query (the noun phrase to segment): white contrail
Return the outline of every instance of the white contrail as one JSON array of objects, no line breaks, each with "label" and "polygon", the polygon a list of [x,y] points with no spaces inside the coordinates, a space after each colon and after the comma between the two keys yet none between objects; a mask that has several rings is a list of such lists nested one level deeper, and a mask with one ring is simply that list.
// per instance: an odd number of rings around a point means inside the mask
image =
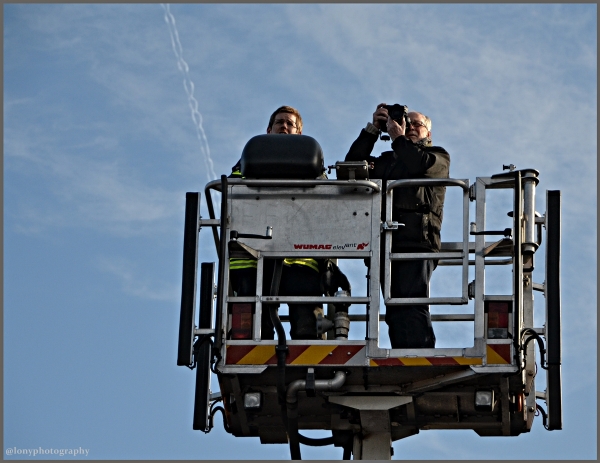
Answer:
[{"label": "white contrail", "polygon": [[189,75],[189,66],[183,58],[183,53],[174,17],[170,11],[169,4],[161,4],[165,12],[164,18],[169,28],[173,50],[177,59],[177,66],[184,76],[183,85],[188,98],[188,102],[191,112],[192,119],[195,125],[198,139],[201,145],[201,149],[204,154],[207,178],[209,182],[217,178],[213,167],[214,165],[210,155],[209,145],[202,124],[203,117],[198,110],[198,103],[193,94],[194,90],[194,84]]}]

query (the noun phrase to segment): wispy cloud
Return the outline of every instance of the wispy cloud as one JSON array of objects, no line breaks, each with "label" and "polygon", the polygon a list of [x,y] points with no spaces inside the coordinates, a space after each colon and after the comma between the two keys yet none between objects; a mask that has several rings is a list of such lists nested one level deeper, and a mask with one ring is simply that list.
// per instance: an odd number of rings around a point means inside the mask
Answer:
[{"label": "wispy cloud", "polygon": [[[24,132],[19,129],[6,131],[5,148],[6,170],[11,179],[21,178],[37,184],[36,189],[44,190],[44,195],[35,197],[35,193],[25,191],[21,210],[15,212],[17,221],[27,221],[18,225],[23,229],[39,229],[39,226],[53,224],[59,227],[92,227],[123,235],[154,232],[164,229],[166,219],[171,219],[179,212],[181,200],[176,193],[157,185],[150,185],[125,163],[111,157],[107,159],[97,155],[97,151],[114,150],[118,143],[114,138],[98,135],[94,139],[68,147],[61,147],[60,141],[39,127],[30,126]],[[95,155],[89,156],[90,150],[97,150]],[[30,221],[39,221],[37,226]]]},{"label": "wispy cloud", "polygon": [[127,294],[144,299],[162,301],[167,301],[171,303],[176,303],[180,295],[180,288],[176,285],[163,281],[155,281],[148,275],[147,271],[142,271],[137,264],[126,258],[114,256],[105,256],[97,259],[97,265],[100,270],[113,275],[120,281],[123,291]]}]

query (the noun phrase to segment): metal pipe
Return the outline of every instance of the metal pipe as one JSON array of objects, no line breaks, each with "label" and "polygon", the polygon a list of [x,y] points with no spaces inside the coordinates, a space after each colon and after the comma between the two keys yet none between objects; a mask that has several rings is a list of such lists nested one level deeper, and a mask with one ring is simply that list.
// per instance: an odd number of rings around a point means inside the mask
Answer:
[{"label": "metal pipe", "polygon": [[[346,375],[343,371],[336,371],[333,379],[325,380],[315,380],[315,390],[326,391],[332,391],[340,389],[343,385],[345,383]],[[295,380],[288,385],[286,396],[286,401],[288,405],[297,403],[297,395],[299,391],[306,389],[306,380]]]},{"label": "metal pipe", "polygon": [[522,202],[522,179],[520,171],[514,171],[514,205],[513,214],[514,228],[513,232],[514,246],[513,257],[514,261],[513,274],[513,290],[514,294],[513,317],[513,335],[514,357],[521,372],[520,338],[519,336],[522,319],[523,302],[522,297],[523,271],[522,266],[523,262],[522,249],[522,219],[523,215]]},{"label": "metal pipe", "polygon": [[[230,178],[229,183],[234,185],[237,184],[253,187],[312,187],[320,185],[341,186],[345,186],[354,188],[359,187],[365,187],[373,189],[374,192],[380,192],[380,186],[373,182],[368,180],[345,181],[343,180],[316,180],[278,179],[250,179]],[[210,188],[218,190],[219,182],[217,181],[212,181],[205,186],[207,190]]]},{"label": "metal pipe", "polygon": [[215,340],[215,348],[216,354],[219,358],[222,346],[223,336],[222,324],[224,320],[222,316],[223,306],[226,299],[224,292],[224,286],[223,281],[225,277],[225,259],[227,248],[226,234],[227,224],[227,185],[228,181],[227,176],[221,175],[222,194],[221,213],[220,232],[218,252],[219,253],[217,289],[216,308],[216,320],[215,327],[216,331]]},{"label": "metal pipe", "polygon": [[405,179],[392,181],[388,182],[386,191],[388,192],[395,188],[400,187],[423,186],[460,186],[464,190],[468,192],[469,187],[468,182],[463,180],[446,178],[442,179],[426,178],[428,179]]},{"label": "metal pipe", "polygon": [[535,224],[536,220],[535,207],[535,202],[536,186],[539,180],[537,179],[535,171],[533,172],[526,170],[522,178],[523,188],[523,215],[524,235],[522,252],[528,254],[533,254],[537,249],[535,235]]}]

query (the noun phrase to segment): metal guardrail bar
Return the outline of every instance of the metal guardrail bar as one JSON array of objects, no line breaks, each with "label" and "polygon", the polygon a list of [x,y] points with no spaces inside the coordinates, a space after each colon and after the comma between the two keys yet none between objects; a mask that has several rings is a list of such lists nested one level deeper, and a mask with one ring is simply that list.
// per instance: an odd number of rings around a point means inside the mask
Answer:
[{"label": "metal guardrail bar", "polygon": [[260,253],[262,257],[267,258],[279,257],[290,258],[300,258],[304,257],[317,259],[321,258],[356,259],[372,258],[372,251],[343,251],[319,250],[317,255],[315,251],[295,251],[291,250],[286,252],[276,251],[261,251]]},{"label": "metal guardrail bar", "polygon": [[[376,192],[381,192],[379,185],[369,180],[344,180],[322,179],[309,180],[287,179],[251,179],[229,178],[227,184],[234,185],[241,185],[261,187],[312,187],[322,185],[352,187],[361,186],[371,188]],[[220,191],[220,181],[214,181],[207,183],[205,190],[207,193],[209,189]]]},{"label": "metal guardrail bar", "polygon": [[415,304],[434,305],[463,305],[468,303],[468,280],[469,254],[475,252],[475,243],[469,242],[469,225],[468,221],[469,211],[469,180],[446,178],[439,179],[428,178],[410,179],[396,180],[388,182],[386,188],[386,194],[390,198],[385,215],[387,221],[392,219],[392,193],[395,188],[444,186],[454,187],[458,186],[463,189],[462,200],[463,205],[462,226],[463,242],[442,243],[441,252],[427,252],[395,253],[391,252],[391,239],[389,234],[385,236],[384,251],[390,261],[431,259],[439,262],[441,258],[445,265],[456,265],[462,267],[461,285],[462,293],[460,297],[414,298],[392,298],[389,278],[392,276],[388,265],[385,269],[385,278],[386,282],[383,289],[385,306],[399,306]]},{"label": "metal guardrail bar", "polygon": [[469,187],[467,183],[463,180],[455,179],[431,179],[427,178],[425,179],[410,179],[396,180],[388,183],[386,192],[388,192],[395,188],[399,187],[420,186],[460,186],[464,190],[468,192]]},{"label": "metal guardrail bar", "polygon": [[[513,263],[512,259],[484,259],[485,266],[494,265],[509,265]],[[439,260],[438,266],[456,266],[463,265],[462,262],[458,262],[455,260]],[[469,260],[468,263],[471,267],[475,265],[475,260]]]},{"label": "metal guardrail bar", "polygon": [[[474,321],[474,314],[439,314],[437,315],[431,315],[431,320],[435,322],[450,321],[468,321]],[[351,322],[367,322],[367,315],[363,315],[359,314],[355,315],[351,314],[348,317]],[[289,315],[279,315],[280,320],[283,322],[289,322]],[[381,322],[385,321],[385,314],[380,314],[379,321]]]},{"label": "metal guardrail bar", "polygon": [[[462,321],[469,322],[474,321],[474,314],[438,314],[436,315],[431,315],[431,320],[435,322],[450,321],[456,322],[457,321]],[[349,314],[348,316],[350,321],[359,322],[367,322],[367,315],[357,314]],[[280,320],[283,322],[289,322],[290,320],[289,315],[279,315]],[[385,314],[380,314],[379,319],[380,323],[381,322],[385,321]]]},{"label": "metal guardrail bar", "polygon": [[[320,303],[337,304],[343,303],[358,304],[367,304],[371,302],[371,297],[342,297],[344,298],[330,296],[324,297],[326,296],[262,296],[258,299],[263,303],[281,303],[286,304],[293,303]],[[240,298],[228,297],[228,302],[235,302]],[[255,302],[257,298],[253,298],[253,302]]]},{"label": "metal guardrail bar", "polygon": [[[463,242],[441,242],[441,250],[442,252],[463,250],[463,246],[464,246]],[[475,242],[469,242],[468,249],[470,254],[475,252]],[[484,244],[484,248],[488,247],[496,243],[493,241],[486,241]]]},{"label": "metal guardrail bar", "polygon": [[386,306],[407,305],[441,305],[445,304],[456,305],[468,304],[468,299],[461,297],[430,297],[428,298],[389,298],[384,301]]},{"label": "metal guardrail bar", "polygon": [[428,259],[458,259],[462,260],[464,257],[464,253],[461,249],[461,251],[451,252],[433,252],[411,253],[390,253],[389,257],[391,261],[392,260],[421,260],[425,258]]},{"label": "metal guardrail bar", "polygon": [[[445,321],[474,321],[474,314],[437,314],[435,315],[431,315],[431,320],[436,322]],[[367,321],[367,316],[359,314],[353,315],[354,314],[349,314],[350,321],[363,322]],[[379,321],[385,321],[385,314],[379,314]]]}]

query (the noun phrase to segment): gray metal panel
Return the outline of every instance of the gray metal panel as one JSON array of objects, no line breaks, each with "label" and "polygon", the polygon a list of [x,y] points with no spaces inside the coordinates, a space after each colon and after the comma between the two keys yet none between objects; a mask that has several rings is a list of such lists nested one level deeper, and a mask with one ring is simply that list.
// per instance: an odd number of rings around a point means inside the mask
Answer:
[{"label": "gray metal panel", "polygon": [[[258,266],[262,266],[263,258],[283,257],[292,258],[314,258],[367,259],[370,265],[369,297],[348,298],[348,302],[367,305],[371,314],[367,329],[368,336],[376,345],[379,334],[379,275],[380,213],[381,206],[380,179],[369,182],[311,181],[290,181],[288,186],[272,187],[276,182],[242,181],[232,182],[229,197],[229,210],[227,234],[231,230],[249,234],[264,235],[267,226],[273,227],[271,239],[240,238],[239,240],[259,252]],[[324,303],[336,303],[336,298],[286,297],[273,298],[260,294],[261,286],[257,284],[257,294],[253,336],[255,340],[259,339],[260,332],[259,321],[263,303],[272,300],[282,303],[314,301]],[[228,302],[239,300],[229,296]]]},{"label": "gray metal panel", "polygon": [[264,235],[267,226],[273,226],[272,239],[268,240],[245,238],[240,240],[257,250],[264,252],[277,252],[310,251],[310,255],[325,254],[329,251],[369,251],[376,237],[372,235],[372,219],[379,220],[379,208],[376,199],[380,196],[371,189],[360,189],[349,186],[317,185],[313,188],[294,189],[288,188],[255,188],[242,185],[233,185],[230,196],[230,218],[229,229],[244,233]]}]

